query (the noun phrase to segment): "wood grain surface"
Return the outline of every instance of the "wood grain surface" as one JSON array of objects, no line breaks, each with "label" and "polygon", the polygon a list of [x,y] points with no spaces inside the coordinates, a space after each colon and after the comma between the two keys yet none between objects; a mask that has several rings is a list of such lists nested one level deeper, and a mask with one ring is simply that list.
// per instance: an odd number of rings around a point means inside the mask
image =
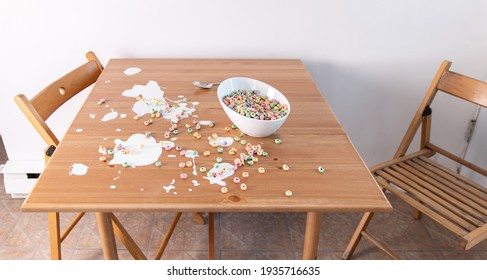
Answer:
[{"label": "wood grain surface", "polygon": [[[102,212],[125,211],[182,211],[223,212],[272,211],[291,212],[296,211],[341,212],[388,211],[392,209],[331,109],[323,98],[301,60],[175,59],[112,59],[106,67],[37,183],[22,207],[22,211],[87,211]],[[227,184],[228,192],[222,193],[219,186],[202,177],[207,175],[199,172],[200,166],[210,170],[218,156],[231,163],[238,156],[228,154],[229,146],[220,154],[209,145],[207,137],[216,132],[219,136],[232,137],[241,134],[237,128],[227,132],[224,128],[232,124],[220,106],[216,96],[216,87],[209,90],[198,88],[192,85],[192,81],[219,82],[230,77],[247,77],[260,80],[273,86],[285,94],[291,105],[291,113],[282,127],[272,136],[265,138],[242,137],[254,145],[261,144],[263,149],[269,153],[267,157],[258,156],[259,160],[252,166],[244,166],[237,169],[234,175],[224,180]],[[197,115],[199,120],[212,120],[216,124],[213,128],[201,126],[202,139],[195,139],[192,133],[187,133],[184,125],[193,121],[193,117],[181,120],[178,124],[180,132],[174,142],[184,149],[196,150],[199,154],[195,161],[198,175],[194,177],[192,168],[180,168],[178,164],[189,160],[174,149],[163,152],[159,159],[163,166],[157,168],[154,164],[134,168],[100,162],[98,148],[100,144],[113,149],[115,139],[127,140],[132,134],[150,132],[157,141],[166,140],[163,136],[170,126],[169,120],[156,117],[152,125],[145,126],[148,115],[134,121],[132,109],[135,99],[120,95],[125,90],[130,89],[135,85],[145,85],[151,80],[156,81],[169,99],[178,100],[182,95],[189,100],[199,102],[193,115]],[[89,167],[87,174],[82,176],[69,175],[73,163],[82,163]],[[119,113],[116,119],[105,122],[99,120],[113,109]],[[249,188],[243,192],[231,179],[237,175]],[[126,75],[122,72],[129,67],[139,67],[142,72],[132,75]],[[237,142],[232,145],[239,153],[244,152],[244,145]],[[176,188],[167,193],[164,189],[174,179]],[[186,181],[179,178],[182,172],[187,173],[189,177]],[[323,174],[318,172],[318,166],[323,166],[327,170]],[[285,195],[285,190],[291,190],[293,194],[290,198]],[[259,167],[264,167],[266,171],[263,175],[257,171]],[[241,174],[246,170],[251,175],[244,179]],[[107,102],[101,106],[97,102],[103,97]],[[291,169],[285,172],[282,168],[286,163]],[[212,154],[206,158],[203,154],[207,149]],[[276,138],[282,139],[282,144],[274,144]],[[194,186],[192,180],[197,180],[200,186]],[[127,114],[127,118],[120,118],[120,114]]]}]

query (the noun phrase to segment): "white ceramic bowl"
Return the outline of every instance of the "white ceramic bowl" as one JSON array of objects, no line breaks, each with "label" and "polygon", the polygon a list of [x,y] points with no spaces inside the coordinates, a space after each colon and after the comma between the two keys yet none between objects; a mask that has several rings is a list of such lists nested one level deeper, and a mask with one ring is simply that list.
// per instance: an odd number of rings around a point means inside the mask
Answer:
[{"label": "white ceramic bowl", "polygon": [[[287,118],[291,111],[290,103],[282,93],[273,87],[263,82],[254,79],[241,77],[234,77],[225,80],[218,86],[217,95],[220,103],[225,112],[232,122],[244,133],[253,137],[266,137],[271,135],[280,128]],[[233,110],[223,103],[222,98],[236,90],[257,91],[257,95],[266,96],[271,99],[276,99],[282,104],[286,104],[288,107],[288,112],[284,117],[274,120],[258,120],[243,116]]]}]

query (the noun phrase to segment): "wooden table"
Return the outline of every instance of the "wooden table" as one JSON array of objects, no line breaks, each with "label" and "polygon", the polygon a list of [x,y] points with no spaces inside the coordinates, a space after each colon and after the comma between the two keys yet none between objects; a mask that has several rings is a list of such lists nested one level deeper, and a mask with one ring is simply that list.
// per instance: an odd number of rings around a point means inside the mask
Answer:
[{"label": "wooden table", "polygon": [[[87,99],[34,188],[22,207],[23,211],[49,212],[96,211],[105,258],[117,258],[110,216],[110,212],[123,211],[226,212],[307,212],[303,259],[316,259],[322,212],[378,212],[392,209],[332,111],[318,90],[310,75],[300,60],[278,59],[274,60],[230,59],[111,59]],[[228,154],[229,147],[220,155],[207,141],[212,132],[227,138],[240,135],[239,129],[224,130],[232,124],[221,108],[216,96],[217,87],[207,90],[192,86],[192,81],[217,82],[234,76],[254,78],[270,84],[285,94],[292,107],[290,115],[282,127],[272,136],[265,138],[241,137],[254,145],[260,144],[268,154],[253,165],[240,167],[233,176],[224,180],[227,184],[228,192],[223,194],[217,184],[210,184],[203,173],[193,176],[191,168],[180,168],[178,163],[190,160],[174,149],[163,152],[159,159],[161,168],[152,164],[134,168],[100,162],[99,145],[113,148],[115,139],[127,140],[130,135],[150,131],[156,141],[166,140],[163,136],[170,126],[169,120],[155,117],[151,126],[143,125],[151,117],[147,114],[134,121],[132,107],[137,100],[121,94],[135,85],[145,85],[150,81],[156,81],[167,98],[174,101],[187,99],[196,110],[190,117],[179,121],[175,143],[183,148],[198,151],[199,156],[195,160],[197,171],[201,167],[212,168],[217,157],[222,157],[225,162],[232,162],[246,147],[237,141],[232,146],[238,149],[237,156]],[[203,136],[196,140],[192,133],[186,132],[185,124],[191,124],[195,130],[194,119],[215,121],[215,127],[203,126],[198,132]],[[82,176],[69,174],[74,163],[81,163],[89,167],[87,174]],[[244,192],[231,179],[238,175],[249,187]],[[103,122],[101,118],[112,111],[119,112],[115,119]],[[140,68],[141,72],[128,76],[123,72],[130,67]],[[174,178],[176,188],[167,192],[163,187],[169,185]],[[190,175],[186,181],[179,178],[182,171]],[[251,174],[247,179],[240,176],[245,170]],[[265,175],[258,172],[258,167],[265,167]],[[318,165],[326,169],[325,173],[318,172]],[[287,164],[291,170],[283,171],[282,165]],[[212,153],[207,158],[202,154],[207,150]],[[284,195],[287,189],[292,191],[291,197]],[[282,139],[282,144],[275,144],[275,138]],[[106,103],[99,105],[99,99],[105,99]],[[194,186],[192,180],[197,180],[200,186]]]}]

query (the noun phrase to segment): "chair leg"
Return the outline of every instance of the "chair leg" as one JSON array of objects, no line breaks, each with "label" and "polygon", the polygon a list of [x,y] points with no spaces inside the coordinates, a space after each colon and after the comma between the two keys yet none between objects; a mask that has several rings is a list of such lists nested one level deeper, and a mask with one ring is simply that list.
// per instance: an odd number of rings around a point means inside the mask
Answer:
[{"label": "chair leg", "polygon": [[374,212],[366,212],[363,216],[349,242],[345,251],[343,255],[343,259],[349,260],[352,256],[361,239],[362,235],[362,233],[368,226],[374,214]]},{"label": "chair leg", "polygon": [[192,214],[198,224],[203,225],[205,224],[205,221],[203,217],[200,213],[196,212],[192,212]]},{"label": "chair leg", "polygon": [[61,238],[60,227],[59,212],[49,212],[48,215],[48,223],[49,227],[50,241],[51,259],[54,260],[61,260]]},{"label": "chair leg", "polygon": [[414,219],[419,220],[422,218],[422,212],[418,211],[420,210],[414,209],[413,216]]},{"label": "chair leg", "polygon": [[413,214],[413,218],[416,220],[420,220],[422,217],[422,212],[416,209],[412,210],[414,211]]},{"label": "chair leg", "polygon": [[155,260],[160,260],[162,256],[169,241],[170,237],[171,237],[178,222],[180,218],[182,213],[181,212],[177,212],[160,246],[156,255]]}]

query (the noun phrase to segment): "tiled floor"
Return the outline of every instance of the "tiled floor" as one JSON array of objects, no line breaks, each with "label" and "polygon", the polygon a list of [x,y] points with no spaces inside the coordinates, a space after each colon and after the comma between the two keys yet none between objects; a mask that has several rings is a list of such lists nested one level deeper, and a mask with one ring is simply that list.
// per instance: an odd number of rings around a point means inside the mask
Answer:
[{"label": "tiled floor", "polygon": [[[301,259],[305,220],[305,213],[221,213],[216,215],[217,245],[217,257],[221,259]],[[482,243],[468,251],[463,251],[457,245],[459,240],[426,217],[419,221],[411,219],[411,211],[407,205],[389,196],[395,210],[387,214],[376,214],[369,227],[370,231],[385,241],[402,259],[487,259],[487,241]],[[20,213],[21,199],[13,199],[4,193],[3,178],[0,174],[0,259],[50,259],[47,225],[47,215],[43,213]],[[166,213],[138,212],[140,213],[115,213],[140,247],[151,259],[154,255],[174,214]],[[181,219],[162,259],[205,259],[207,255],[207,225],[197,225],[190,214],[184,214]],[[348,241],[360,218],[360,214],[348,213],[324,214],[319,245],[318,259],[340,259]],[[88,213],[63,243],[63,259],[102,259],[103,255],[101,249],[94,214]],[[366,241],[361,241],[353,259],[389,259],[386,255]],[[0,137],[0,163],[4,163],[7,159]],[[119,257],[123,259],[132,259],[127,250],[119,249]],[[73,212],[62,215],[64,223],[74,216]]]}]

